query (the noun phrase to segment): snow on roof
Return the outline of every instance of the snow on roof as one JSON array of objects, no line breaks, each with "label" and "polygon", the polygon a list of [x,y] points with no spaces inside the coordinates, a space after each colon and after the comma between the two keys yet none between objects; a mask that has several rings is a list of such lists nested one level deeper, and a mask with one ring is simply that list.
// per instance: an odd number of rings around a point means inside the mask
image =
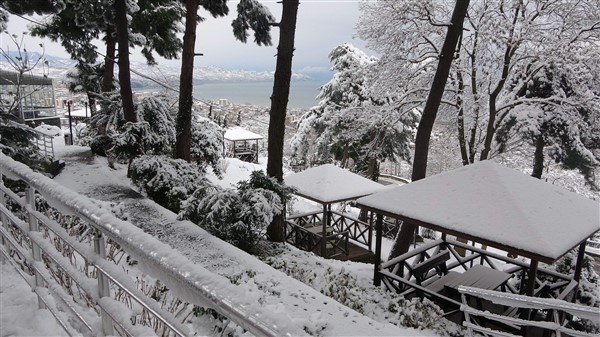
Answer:
[{"label": "snow on roof", "polygon": [[284,183],[297,189],[297,194],[320,203],[330,203],[356,199],[385,189],[383,185],[380,184],[344,169],[338,167],[332,164],[327,164],[310,168],[304,171],[284,177]]},{"label": "snow on roof", "polygon": [[600,207],[597,202],[490,161],[483,161],[359,199],[357,203],[361,206],[390,215],[417,220],[443,230],[480,239],[506,247],[518,249],[543,262],[553,262],[584,240],[600,228]]},{"label": "snow on roof", "polygon": [[253,140],[259,140],[264,138],[260,135],[256,134],[240,127],[235,127],[228,129],[225,131],[224,138],[226,140],[232,141]]}]

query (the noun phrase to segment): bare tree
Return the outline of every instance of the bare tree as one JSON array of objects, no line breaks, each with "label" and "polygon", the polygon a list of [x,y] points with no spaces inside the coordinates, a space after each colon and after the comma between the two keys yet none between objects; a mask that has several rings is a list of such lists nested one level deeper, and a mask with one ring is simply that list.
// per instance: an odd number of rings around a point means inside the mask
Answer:
[{"label": "bare tree", "polygon": [[[412,182],[426,177],[427,159],[429,148],[429,144],[431,133],[443,95],[451,66],[463,26],[463,22],[466,15],[469,4],[469,0],[457,0],[454,9],[439,59],[438,65],[417,132],[415,144],[415,153],[412,174]],[[390,255],[390,259],[407,252],[413,239],[413,235],[417,227],[416,225],[405,221],[397,235]]]},{"label": "bare tree", "polygon": [[[44,57],[44,47],[42,44],[38,45],[42,48],[42,53],[29,53],[24,44],[25,33],[19,37],[17,34],[7,34],[16,48],[15,54],[7,48],[0,46],[0,54],[6,61],[16,74],[16,78],[13,84],[15,90],[12,94],[13,100],[0,101],[0,106],[7,114],[17,109],[19,119],[24,123],[21,103],[25,97],[32,95],[41,89],[34,87],[30,92],[23,92],[22,83],[25,74],[30,73],[41,65],[48,65]],[[43,76],[46,77],[45,70],[42,69]]]}]

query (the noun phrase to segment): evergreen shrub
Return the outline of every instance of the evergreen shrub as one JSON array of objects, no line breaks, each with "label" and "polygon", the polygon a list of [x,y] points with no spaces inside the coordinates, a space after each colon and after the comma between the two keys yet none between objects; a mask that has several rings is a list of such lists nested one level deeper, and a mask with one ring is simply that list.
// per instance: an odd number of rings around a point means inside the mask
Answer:
[{"label": "evergreen shrub", "polygon": [[143,155],[136,158],[131,162],[130,171],[130,177],[135,185],[148,195],[148,197],[164,207],[176,213],[180,211],[181,202],[189,197],[198,186],[198,184],[202,185],[206,181],[196,163],[189,163],[181,159],[174,159],[167,156],[159,156]]},{"label": "evergreen shrub", "polygon": [[261,171],[254,171],[248,181],[239,182],[236,189],[224,189],[220,187],[206,184],[197,189],[190,198],[183,203],[182,210],[179,215],[179,219],[188,219],[202,227],[214,235],[248,252],[252,252],[265,233],[267,227],[275,215],[281,213],[283,209],[282,195],[286,195],[288,189],[267,176]]}]

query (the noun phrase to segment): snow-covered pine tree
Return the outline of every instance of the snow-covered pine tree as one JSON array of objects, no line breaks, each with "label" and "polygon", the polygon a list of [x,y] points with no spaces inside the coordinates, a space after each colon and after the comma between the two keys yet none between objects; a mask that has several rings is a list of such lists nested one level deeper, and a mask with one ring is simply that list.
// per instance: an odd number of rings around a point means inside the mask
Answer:
[{"label": "snow-covered pine tree", "polygon": [[195,113],[192,123],[192,136],[191,157],[192,161],[196,162],[203,172],[210,165],[212,169],[217,176],[221,176],[222,173],[220,163],[223,151],[223,134],[224,130],[214,122]]},{"label": "snow-covered pine tree", "polygon": [[[372,177],[376,174],[377,162],[384,159],[393,161],[402,160],[410,160],[411,156],[409,145],[412,140],[419,116],[415,109],[403,110],[404,106],[398,103],[399,95],[379,91],[374,88],[373,68],[378,60],[368,56],[363,52],[350,44],[343,44],[331,50],[330,57],[335,72],[333,79],[321,88],[319,105],[309,110],[300,120],[298,130],[291,141],[292,159],[296,161],[324,162],[339,161],[342,167],[346,167],[351,159],[354,163],[354,169]],[[312,153],[313,158],[307,158],[311,138],[314,137]]]}]

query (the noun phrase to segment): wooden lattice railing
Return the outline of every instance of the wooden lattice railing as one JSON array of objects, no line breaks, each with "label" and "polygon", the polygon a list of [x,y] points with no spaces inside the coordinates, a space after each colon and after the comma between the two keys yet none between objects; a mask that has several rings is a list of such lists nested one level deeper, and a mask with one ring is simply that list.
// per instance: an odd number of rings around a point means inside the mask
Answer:
[{"label": "wooden lattice railing", "polygon": [[286,220],[285,231],[285,241],[300,249],[307,251],[314,252],[324,257],[329,258],[341,255],[348,255],[349,251],[349,239],[352,238],[350,230],[341,230],[345,227],[352,228],[340,220],[335,226],[333,220],[329,230],[326,230],[327,234],[325,237],[325,255],[323,256],[321,249],[323,234],[321,229],[323,225],[321,212],[311,212],[290,217]]},{"label": "wooden lattice railing", "polygon": [[[513,294],[523,293],[526,286],[527,273],[529,268],[529,264],[519,260],[506,257],[499,254],[451,239],[440,239],[425,244],[400,256],[381,264],[377,274],[388,290],[397,292],[406,295],[415,291],[421,295],[458,307],[460,303],[427,287],[442,276],[455,269],[465,271],[477,264],[483,265],[496,270],[500,270],[513,275],[512,280],[506,284],[506,291]],[[536,296],[556,298],[572,282],[572,277],[544,268],[538,268],[536,279],[536,287],[533,292]],[[437,256],[444,251],[448,251],[449,259],[438,264],[432,264],[431,269],[415,273],[415,269],[433,257]],[[464,257],[456,250],[465,250]]]},{"label": "wooden lattice railing", "polygon": [[349,238],[357,242],[367,246],[370,251],[372,247],[372,226],[371,226],[365,222],[359,220],[348,216],[338,212],[332,211],[331,214],[331,225],[334,229],[334,232],[342,233],[347,231],[349,234]]}]

